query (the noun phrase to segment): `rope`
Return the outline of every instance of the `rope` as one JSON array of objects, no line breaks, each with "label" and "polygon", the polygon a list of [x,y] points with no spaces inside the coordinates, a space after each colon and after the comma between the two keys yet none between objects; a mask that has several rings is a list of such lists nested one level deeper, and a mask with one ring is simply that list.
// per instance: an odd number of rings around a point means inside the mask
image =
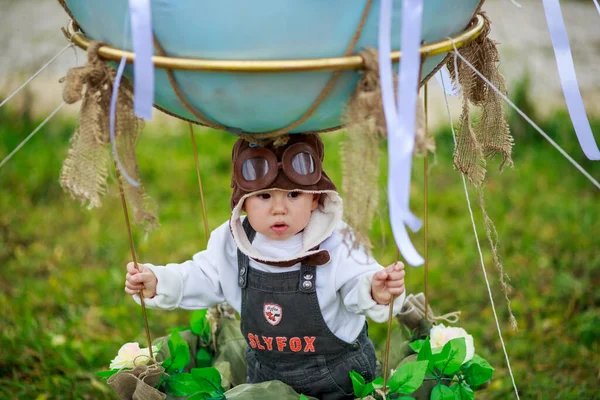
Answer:
[{"label": "rope", "polygon": [[[191,105],[185,98],[178,84],[177,83],[172,70],[170,69],[166,69],[167,75],[171,86],[175,93],[177,97],[187,110],[195,116],[200,122],[209,127],[216,129],[227,131],[229,129],[223,125],[213,121],[208,118],[202,113]],[[155,36],[154,38],[154,44],[156,49],[161,56],[166,56],[164,49],[159,42]]]},{"label": "rope", "polygon": [[[383,382],[382,395],[384,400],[386,399],[386,388],[387,378],[389,363],[389,356],[391,336],[391,332],[393,316],[393,308],[395,300],[395,297],[393,296],[390,303],[389,308],[388,320],[387,329],[386,344],[384,356],[383,377]],[[399,260],[400,256],[398,248],[396,246],[396,264]]]},{"label": "rope", "polygon": [[192,123],[188,123],[190,130],[190,134],[192,142],[192,145],[195,163],[198,182],[202,208],[204,224],[205,234],[206,241],[208,242],[209,236],[209,230],[206,209],[201,178],[199,163],[197,152],[197,148]]},{"label": "rope", "polygon": [[[425,151],[424,158],[424,261],[424,283],[425,305],[425,316],[428,317],[428,306],[429,308],[428,300],[429,298],[428,293],[429,283],[428,285],[429,269],[428,246],[428,207],[429,189],[428,178],[429,174],[428,151]],[[425,128],[424,136],[426,137],[428,133],[428,86],[426,82],[424,86],[424,105],[425,120],[424,122]]]},{"label": "rope", "polygon": [[497,88],[457,51],[457,49],[453,41],[455,64],[457,56],[468,66],[491,88],[507,103],[541,135],[554,147],[595,186],[600,190],[600,183],[595,179],[580,165],[570,156],[555,142],[551,139],[549,135],[542,130],[537,124],[520,109],[505,95]]},{"label": "rope", "polygon": [[[389,311],[387,331],[386,347],[384,361],[383,391],[383,396],[385,400],[386,385],[388,365],[389,351],[393,312],[393,305],[395,298],[392,298]],[[428,270],[427,253],[425,253],[425,294],[425,316],[427,316],[427,278]],[[422,55],[419,72],[419,78],[422,74],[424,65],[426,59],[426,55]],[[425,129],[424,136],[427,136],[427,101],[425,104]],[[400,258],[400,252],[398,247],[396,247],[396,262],[398,262]],[[425,89],[425,100],[427,97],[427,90],[426,81],[424,81]],[[427,226],[425,223],[425,240],[427,243]],[[425,149],[425,163],[427,163],[428,157],[428,153]],[[426,219],[427,217],[427,202],[425,202],[425,207]],[[427,187],[427,180],[425,183]],[[427,252],[427,245],[425,248]]]},{"label": "rope", "polygon": [[437,322],[442,321],[446,322],[450,324],[454,324],[458,322],[461,314],[461,311],[456,311],[448,313],[447,313],[440,316],[434,316],[432,312],[430,315],[432,316],[427,316],[428,319],[429,317],[431,322]]},{"label": "rope", "polygon": [[80,30],[81,30],[80,26],[79,25],[71,12],[68,7],[66,3],[66,0],[58,0],[59,3],[71,19],[72,20],[74,25],[73,27],[75,31]]},{"label": "rope", "polygon": [[55,60],[64,52],[70,47],[75,47],[71,43],[66,46],[57,54],[45,64],[35,73],[18,88],[12,93],[4,100],[0,104],[0,108],[3,106],[13,97],[20,91],[28,84]]},{"label": "rope", "polygon": [[[493,313],[498,333],[507,364],[513,387],[515,391],[516,398],[519,399],[519,395],[509,358],[503,338],[498,318],[496,311],[492,293],[485,266],[482,252],[477,232],[476,226],[466,183],[466,179],[463,173],[461,175],[464,189],[473,229],[478,250],[482,269]],[[443,81],[442,83],[446,106],[455,145],[456,145],[456,135],[445,89]],[[458,53],[455,47],[455,54]]]},{"label": "rope", "polygon": [[[167,75],[172,88],[177,97],[187,110],[195,116],[202,124],[212,128],[227,131],[238,134],[246,140],[250,142],[256,143],[260,140],[273,138],[282,134],[288,133],[302,124],[309,118],[331,92],[341,75],[343,71],[335,71],[318,96],[299,119],[284,127],[275,130],[259,133],[251,133],[245,132],[239,129],[233,129],[210,119],[194,107],[187,101],[178,84],[171,69],[166,69]],[[373,0],[367,0],[366,4],[359,23],[350,43],[345,51],[344,56],[350,56],[353,52],[358,41],[361,35],[372,5]],[[154,40],[156,49],[162,57],[167,55],[155,36]]]},{"label": "rope", "polygon": [[0,168],[15,154],[42,128],[66,103],[64,101],[31,133],[7,156],[0,163]]},{"label": "rope", "polygon": [[[118,186],[123,210],[128,234],[130,249],[135,268],[139,271],[142,271],[138,264],[131,228],[130,222],[127,209],[127,205],[122,185],[121,176],[116,160],[113,160],[115,167]],[[139,293],[143,317],[150,358],[154,361],[151,339],[144,298],[142,289]]]}]

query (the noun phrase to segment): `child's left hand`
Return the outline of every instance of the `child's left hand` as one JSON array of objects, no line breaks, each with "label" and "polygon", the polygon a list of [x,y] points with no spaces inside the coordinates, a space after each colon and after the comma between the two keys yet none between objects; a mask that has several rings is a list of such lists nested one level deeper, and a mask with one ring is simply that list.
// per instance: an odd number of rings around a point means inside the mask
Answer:
[{"label": "child's left hand", "polygon": [[374,274],[371,286],[371,297],[379,304],[386,305],[390,303],[392,299],[404,293],[404,275],[405,277],[404,264],[401,262],[397,262]]}]

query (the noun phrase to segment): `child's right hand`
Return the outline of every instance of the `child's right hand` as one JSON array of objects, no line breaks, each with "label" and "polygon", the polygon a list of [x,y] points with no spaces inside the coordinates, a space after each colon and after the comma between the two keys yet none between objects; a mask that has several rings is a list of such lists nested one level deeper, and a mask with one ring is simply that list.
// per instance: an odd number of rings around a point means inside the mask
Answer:
[{"label": "child's right hand", "polygon": [[139,264],[137,265],[143,269],[140,271],[136,268],[134,262],[127,263],[127,268],[125,292],[131,295],[139,294],[141,290],[144,298],[153,298],[156,294],[157,278],[150,268]]}]

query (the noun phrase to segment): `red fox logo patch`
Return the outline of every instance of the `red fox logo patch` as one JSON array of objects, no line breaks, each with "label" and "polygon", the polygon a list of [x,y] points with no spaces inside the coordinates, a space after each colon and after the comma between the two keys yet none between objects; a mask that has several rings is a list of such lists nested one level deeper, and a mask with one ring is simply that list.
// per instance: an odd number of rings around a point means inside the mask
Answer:
[{"label": "red fox logo patch", "polygon": [[280,305],[272,303],[265,303],[264,306],[263,311],[266,321],[270,324],[274,326],[278,325],[281,321],[282,317],[282,308]]}]

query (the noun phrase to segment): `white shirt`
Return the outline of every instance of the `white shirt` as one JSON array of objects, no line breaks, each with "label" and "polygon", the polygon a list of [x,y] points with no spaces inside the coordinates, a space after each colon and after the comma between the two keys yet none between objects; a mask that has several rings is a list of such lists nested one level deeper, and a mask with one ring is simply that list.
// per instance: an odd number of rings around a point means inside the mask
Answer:
[{"label": "white shirt", "polygon": [[[171,263],[164,266],[145,265],[152,269],[158,280],[157,295],[150,299],[145,299],[145,303],[149,308],[170,309],[198,309],[207,308],[226,301],[237,311],[241,311],[241,290],[238,284],[237,248],[227,221],[212,232],[206,249],[194,255],[192,260],[181,263]],[[350,250],[343,240],[340,231],[347,225],[341,221],[330,237],[321,243],[320,249],[328,250],[331,259],[329,263],[316,267],[316,292],[323,317],[330,330],[338,337],[347,342],[354,341],[365,324],[365,315],[377,322],[387,321],[389,306],[377,304],[371,297],[371,281],[374,274],[383,267],[361,250]],[[284,241],[275,241],[257,233],[252,245],[264,255],[283,258],[297,254],[302,245],[302,232]],[[272,273],[279,273],[300,270],[300,263],[289,267],[279,267],[266,265],[250,259],[250,266],[257,270]],[[405,297],[404,293],[395,300],[394,307],[395,313],[399,312]],[[139,296],[135,295],[135,299],[139,304]]]}]

